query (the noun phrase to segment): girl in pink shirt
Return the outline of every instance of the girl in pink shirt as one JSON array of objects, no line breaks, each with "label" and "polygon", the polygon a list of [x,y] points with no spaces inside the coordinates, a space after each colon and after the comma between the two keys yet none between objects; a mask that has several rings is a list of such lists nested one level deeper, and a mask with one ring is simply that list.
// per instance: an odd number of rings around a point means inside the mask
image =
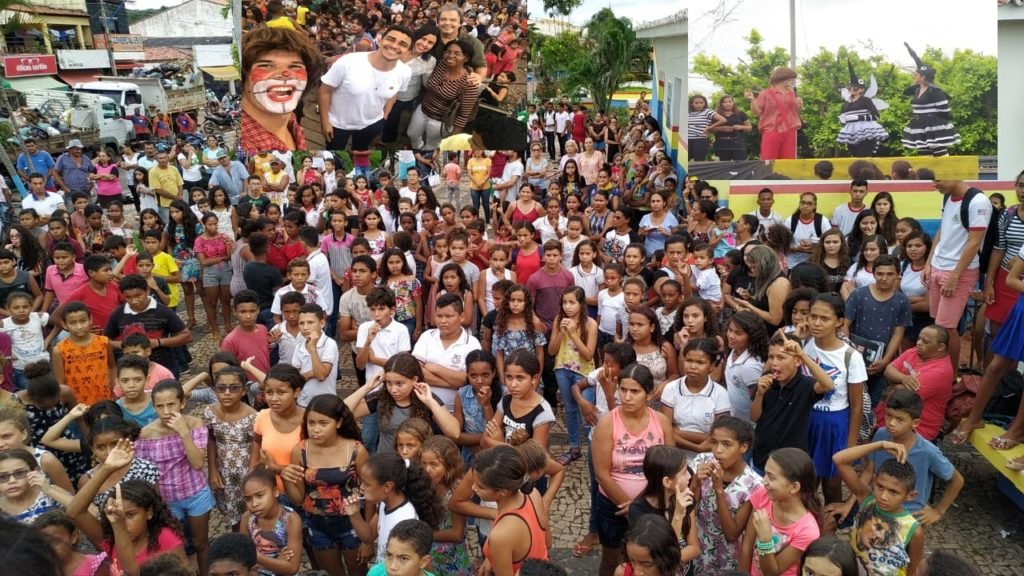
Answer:
[{"label": "girl in pink shirt", "polygon": [[217,327],[217,305],[220,301],[225,334],[231,331],[231,295],[230,288],[232,273],[230,260],[233,249],[233,241],[219,231],[219,219],[213,212],[207,212],[202,216],[203,233],[195,239],[193,251],[197,258],[202,271],[203,303],[212,338],[216,341],[220,338]]},{"label": "girl in pink shirt", "polygon": [[772,73],[769,79],[771,87],[758,93],[756,99],[751,91],[746,91],[745,96],[750,100],[752,112],[759,117],[758,128],[762,136],[760,156],[762,160],[789,159],[796,159],[797,129],[801,127],[800,112],[803,105],[802,99],[796,95],[792,85],[797,76],[796,71],[787,67],[777,67]]}]

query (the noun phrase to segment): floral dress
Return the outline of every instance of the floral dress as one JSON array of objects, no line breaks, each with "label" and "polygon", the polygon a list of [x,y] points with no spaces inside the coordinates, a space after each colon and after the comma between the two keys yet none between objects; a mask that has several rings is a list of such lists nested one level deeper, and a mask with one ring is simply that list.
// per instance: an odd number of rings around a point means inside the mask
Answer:
[{"label": "floral dress", "polygon": [[515,351],[521,349],[535,353],[537,347],[544,347],[547,343],[546,335],[543,332],[535,331],[532,344],[525,328],[524,330],[507,330],[502,334],[498,334],[496,329],[493,336],[493,349],[495,353],[502,352],[506,359]]},{"label": "floral dress", "polygon": [[[158,485],[160,478],[160,471],[152,461],[142,458],[135,457],[129,467],[122,479],[116,484],[120,484],[132,480],[140,480],[148,483],[152,485]],[[109,488],[105,491],[98,493],[93,499],[93,504],[100,510],[104,510],[107,499],[115,495],[114,485]],[[91,478],[96,469],[87,472],[84,476]]]},{"label": "floral dress", "polygon": [[396,280],[388,281],[387,287],[394,294],[396,302],[396,310],[394,319],[400,322],[404,322],[411,319],[415,319],[418,313],[414,299],[415,295],[422,297],[422,286],[419,280],[414,277],[408,280]]},{"label": "floral dress", "polygon": [[[24,410],[29,420],[32,433],[30,444],[39,445],[42,437],[46,431],[62,419],[69,411],[67,405],[61,402],[46,410],[41,409],[34,405],[24,403],[16,394],[11,396]],[[77,485],[79,478],[89,470],[89,459],[83,452],[68,452],[57,450],[48,450],[61,462],[73,484]],[[77,425],[66,427],[61,437],[73,440],[82,438]]]},{"label": "floral dress", "polygon": [[[170,252],[172,257],[174,258],[180,270],[182,283],[198,281],[200,270],[198,260],[192,248],[186,240],[184,230],[182,226],[175,226],[175,233]],[[204,231],[202,224],[196,224],[196,236],[202,235]]]},{"label": "floral dress", "polygon": [[203,407],[202,415],[216,443],[218,469],[224,482],[224,488],[214,490],[218,509],[232,526],[238,524],[245,509],[244,498],[242,492],[242,481],[249,471],[250,448],[254,439],[253,427],[257,413],[253,412],[235,422],[229,422],[219,419],[213,411],[212,406]]},{"label": "floral dress", "polygon": [[[437,574],[443,574],[447,576],[471,576],[471,563],[466,546],[464,541],[457,542],[433,543],[431,550],[431,554],[433,565],[433,572]],[[453,492],[449,489],[443,498],[444,507],[447,512],[439,529],[445,530],[453,527],[453,514],[448,505]]]},{"label": "floral dress", "polygon": [[[726,539],[718,515],[717,499],[710,479],[705,479],[700,492],[701,498],[696,504],[696,515],[701,554],[692,562],[697,574],[717,574],[736,570],[738,566],[740,539],[730,544]],[[742,474],[735,478],[724,487],[724,496],[733,515],[749,498],[752,493],[761,483],[761,478],[748,464]],[[696,456],[691,466],[695,470],[702,464],[709,463],[715,459],[711,453],[703,453]]]}]

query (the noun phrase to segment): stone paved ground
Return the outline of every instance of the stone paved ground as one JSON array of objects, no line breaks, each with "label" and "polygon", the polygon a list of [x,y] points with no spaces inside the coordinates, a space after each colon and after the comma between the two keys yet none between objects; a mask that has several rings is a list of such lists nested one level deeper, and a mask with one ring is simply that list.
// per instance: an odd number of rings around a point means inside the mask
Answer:
[{"label": "stone paved ground", "polygon": [[[935,527],[927,531],[926,550],[950,549],[974,561],[985,576],[1007,576],[1024,575],[1024,514],[995,487],[997,471],[971,447],[945,444],[943,448],[956,467],[966,477],[966,486],[949,514]],[[589,484],[586,462],[581,459],[571,465],[551,511],[554,546],[550,557],[572,575],[597,575],[599,549],[595,549],[588,557],[578,559],[571,556],[572,545],[586,533],[589,504]],[[195,331],[192,370],[203,370],[209,357],[220,345],[208,337],[201,304],[197,302],[198,327]],[[350,354],[343,349],[338,391],[344,395],[357,387]],[[560,418],[551,436],[551,451],[555,456],[566,450],[567,437]],[[228,528],[215,511],[211,528],[212,535],[225,532]],[[476,546],[471,546],[472,553],[478,558],[479,552]],[[475,534],[471,533],[467,541],[476,542]],[[463,206],[468,202],[468,193],[464,193]]]}]

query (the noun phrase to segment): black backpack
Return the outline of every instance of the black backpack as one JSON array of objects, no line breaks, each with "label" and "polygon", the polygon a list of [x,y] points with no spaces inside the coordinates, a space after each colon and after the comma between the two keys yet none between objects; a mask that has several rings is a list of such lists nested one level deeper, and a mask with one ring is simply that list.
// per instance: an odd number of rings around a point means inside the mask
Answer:
[{"label": "black backpack", "polygon": [[[816,235],[819,239],[822,235],[823,219],[824,219],[823,215],[819,213],[815,213],[814,220],[814,227]],[[795,213],[790,217],[790,230],[795,234],[799,221],[799,215]]]},{"label": "black backpack", "polygon": [[[995,212],[990,219],[979,251],[980,269],[983,272],[987,270],[992,250],[998,238],[1000,214]],[[967,191],[960,204],[959,214],[961,226],[969,232],[969,211],[972,200],[979,194],[984,195],[982,191],[971,186]],[[950,199],[950,195],[943,195],[943,212]]]}]

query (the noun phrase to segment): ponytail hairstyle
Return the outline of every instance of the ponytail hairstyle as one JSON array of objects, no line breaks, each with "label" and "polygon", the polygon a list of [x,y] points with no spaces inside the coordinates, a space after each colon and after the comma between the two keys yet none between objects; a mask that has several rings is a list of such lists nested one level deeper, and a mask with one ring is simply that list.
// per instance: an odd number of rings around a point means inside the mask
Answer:
[{"label": "ponytail hairstyle", "polygon": [[405,460],[395,452],[380,452],[370,457],[363,466],[364,470],[368,469],[379,484],[392,484],[394,492],[404,495],[412,504],[419,519],[428,524],[432,529],[437,530],[446,515],[446,511],[440,499],[436,494],[430,479],[417,462]]},{"label": "ponytail hairstyle", "polygon": [[509,445],[500,445],[478,452],[474,458],[473,467],[476,482],[494,490],[518,491],[527,496],[534,488],[534,482],[530,480],[526,463],[522,456],[516,449]]},{"label": "ponytail hairstyle", "polygon": [[772,452],[769,457],[782,471],[783,476],[790,482],[799,484],[799,498],[807,510],[811,512],[817,522],[821,525],[822,519],[822,504],[816,493],[816,473],[813,462],[808,454],[799,448],[781,448]]},{"label": "ponytail hairstyle", "polygon": [[[405,378],[420,382],[424,381],[422,368],[418,360],[411,353],[403,352],[391,357],[384,365],[384,371],[385,375],[390,372],[396,373]],[[387,390],[385,385],[384,393],[378,394],[378,413],[381,420],[386,422],[390,420],[391,412],[395,405],[395,400]],[[410,418],[420,418],[428,422],[434,421],[430,411],[414,394],[410,394],[411,407]]]}]

